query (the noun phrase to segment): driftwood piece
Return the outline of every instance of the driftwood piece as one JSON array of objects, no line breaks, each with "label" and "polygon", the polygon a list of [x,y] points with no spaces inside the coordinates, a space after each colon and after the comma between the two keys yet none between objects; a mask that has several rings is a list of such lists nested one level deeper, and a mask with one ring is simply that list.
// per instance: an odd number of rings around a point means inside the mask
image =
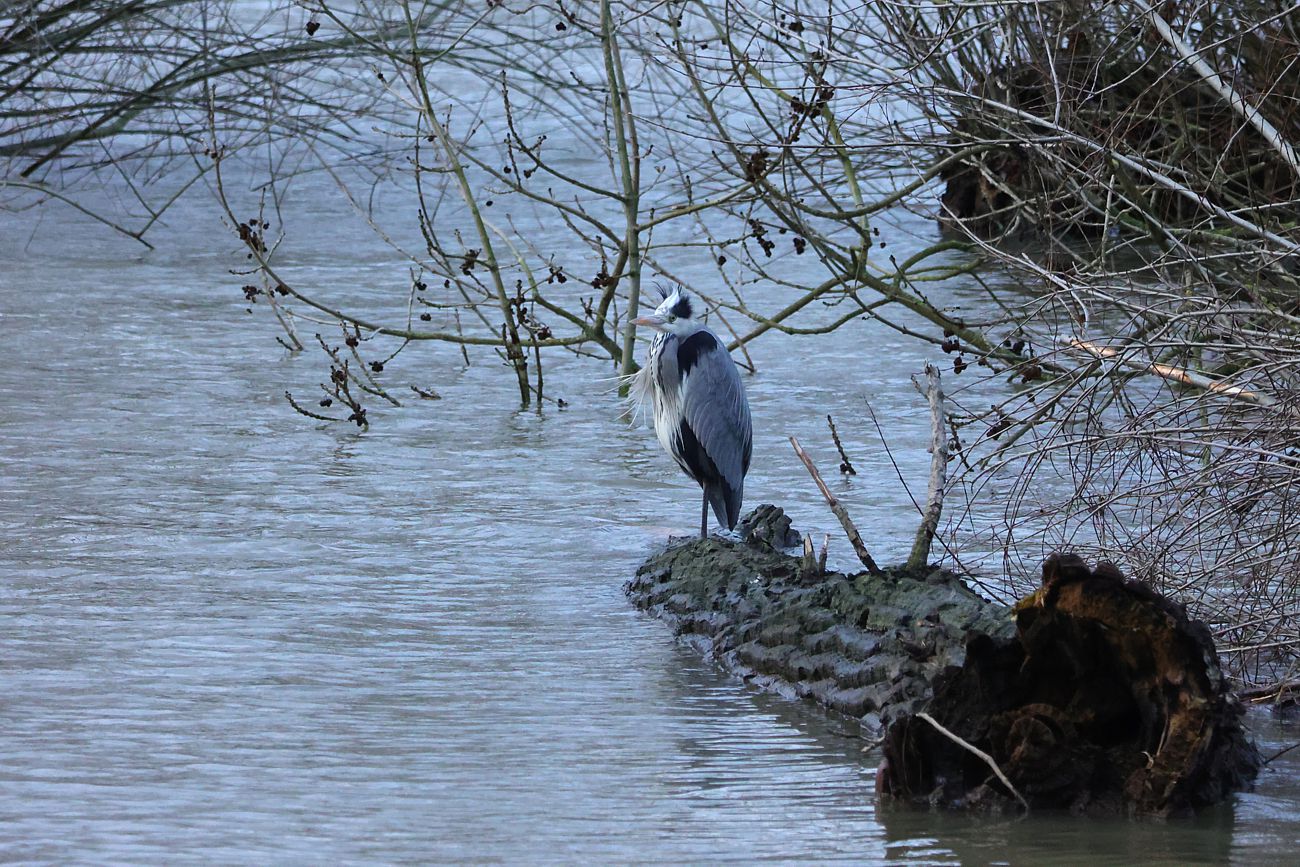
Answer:
[{"label": "driftwood piece", "polygon": [[741,522],[742,544],[711,537],[672,547],[648,559],[625,589],[635,604],[667,622],[682,639],[756,686],[816,702],[886,732],[878,780],[881,792],[908,802],[962,809],[1021,809],[1013,789],[1029,807],[1167,815],[1186,812],[1250,786],[1260,758],[1241,728],[1241,710],[1221,676],[1209,632],[1175,605],[1103,563],[1094,572],[1069,554],[1048,559],[1043,588],[1010,610],[979,598],[958,576],[935,569],[848,575],[811,567],[786,516],[775,506],[761,506]]}]

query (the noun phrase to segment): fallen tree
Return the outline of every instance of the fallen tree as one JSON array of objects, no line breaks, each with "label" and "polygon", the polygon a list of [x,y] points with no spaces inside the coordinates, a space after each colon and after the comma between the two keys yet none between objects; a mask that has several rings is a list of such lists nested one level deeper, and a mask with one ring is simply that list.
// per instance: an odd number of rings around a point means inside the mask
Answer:
[{"label": "fallen tree", "polygon": [[883,569],[880,574],[824,572],[815,558],[785,553],[800,542],[780,508],[760,505],[740,524],[741,544],[714,538],[674,545],[648,559],[625,588],[634,604],[670,624],[676,634],[749,683],[793,697],[807,698],[884,734],[879,791],[909,802],[964,809],[1049,808],[1165,816],[1195,810],[1251,785],[1261,760],[1241,727],[1241,708],[1221,674],[1209,631],[1181,608],[1103,563],[1091,571],[1079,558],[1061,554],[1046,561],[1042,588],[1011,609],[983,600],[953,573],[937,569]]}]

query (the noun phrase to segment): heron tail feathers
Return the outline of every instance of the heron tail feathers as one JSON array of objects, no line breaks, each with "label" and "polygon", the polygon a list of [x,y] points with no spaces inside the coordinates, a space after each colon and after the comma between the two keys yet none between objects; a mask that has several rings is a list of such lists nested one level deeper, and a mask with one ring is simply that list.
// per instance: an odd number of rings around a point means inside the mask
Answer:
[{"label": "heron tail feathers", "polygon": [[708,487],[708,495],[711,508],[719,523],[729,529],[734,529],[739,518],[742,502],[743,488],[733,488],[724,482],[713,484]]}]

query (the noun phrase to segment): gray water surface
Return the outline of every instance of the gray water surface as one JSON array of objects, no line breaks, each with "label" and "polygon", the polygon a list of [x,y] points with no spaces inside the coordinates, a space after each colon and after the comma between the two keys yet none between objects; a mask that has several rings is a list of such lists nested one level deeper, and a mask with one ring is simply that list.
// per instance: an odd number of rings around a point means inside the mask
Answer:
[{"label": "gray water surface", "polygon": [[[229,235],[196,215],[204,242],[166,244],[150,254],[57,213],[30,244],[25,222],[5,217],[0,302],[0,582],[0,858],[27,861],[432,861],[585,862],[757,860],[943,863],[1257,863],[1292,859],[1300,842],[1294,752],[1262,777],[1259,791],[1190,822],[1156,824],[1035,817],[1027,821],[976,820],[878,808],[873,793],[875,758],[850,724],[745,687],[675,643],[665,626],[633,611],[620,588],[646,554],[698,520],[698,490],[661,454],[650,430],[628,428],[599,365],[556,358],[547,380],[570,407],[518,412],[509,375],[485,352],[466,369],[451,348],[424,348],[398,356],[387,381],[435,387],[444,397],[387,411],[372,403],[373,429],[320,425],[291,412],[281,392],[327,376],[318,356],[282,352],[264,315],[244,313]],[[907,379],[929,355],[885,328],[851,327],[817,346],[774,337],[753,347],[760,374],[748,379],[757,435],[747,502],[779,501],[803,528],[833,534],[833,557],[849,551],[784,439],[796,433],[835,476],[824,414],[835,413],[862,475],[832,482],[886,562],[904,556],[915,524],[908,501],[860,408],[866,395],[889,425],[903,470],[923,485],[925,417]],[[1298,729],[1259,716],[1266,753],[1300,737]]]}]

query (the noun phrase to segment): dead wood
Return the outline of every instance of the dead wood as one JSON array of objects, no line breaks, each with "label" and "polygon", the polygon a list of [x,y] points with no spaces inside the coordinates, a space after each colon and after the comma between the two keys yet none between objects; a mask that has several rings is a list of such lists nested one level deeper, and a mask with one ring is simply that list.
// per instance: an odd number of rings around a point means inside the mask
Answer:
[{"label": "dead wood", "polygon": [[939,570],[884,569],[880,575],[826,572],[804,557],[800,538],[779,508],[761,505],[740,524],[743,544],[713,538],[677,545],[648,559],[625,589],[636,605],[664,620],[699,651],[757,686],[812,701],[886,731],[879,781],[881,792],[907,802],[957,809],[1020,810],[1019,797],[1031,808],[1166,816],[1195,810],[1251,785],[1261,760],[1241,727],[1241,708],[1222,677],[1209,631],[1175,604],[1103,563],[1093,570],[1073,555],[1055,555],[1045,563],[1043,587],[1011,610],[978,597],[959,576]]},{"label": "dead wood", "polygon": [[840,501],[830,492],[811,459],[802,448],[794,436],[790,436],[789,439],[797,455],[805,466],[832,511],[840,522],[858,558],[871,574],[881,574],[880,570],[865,545],[857,529]]}]

